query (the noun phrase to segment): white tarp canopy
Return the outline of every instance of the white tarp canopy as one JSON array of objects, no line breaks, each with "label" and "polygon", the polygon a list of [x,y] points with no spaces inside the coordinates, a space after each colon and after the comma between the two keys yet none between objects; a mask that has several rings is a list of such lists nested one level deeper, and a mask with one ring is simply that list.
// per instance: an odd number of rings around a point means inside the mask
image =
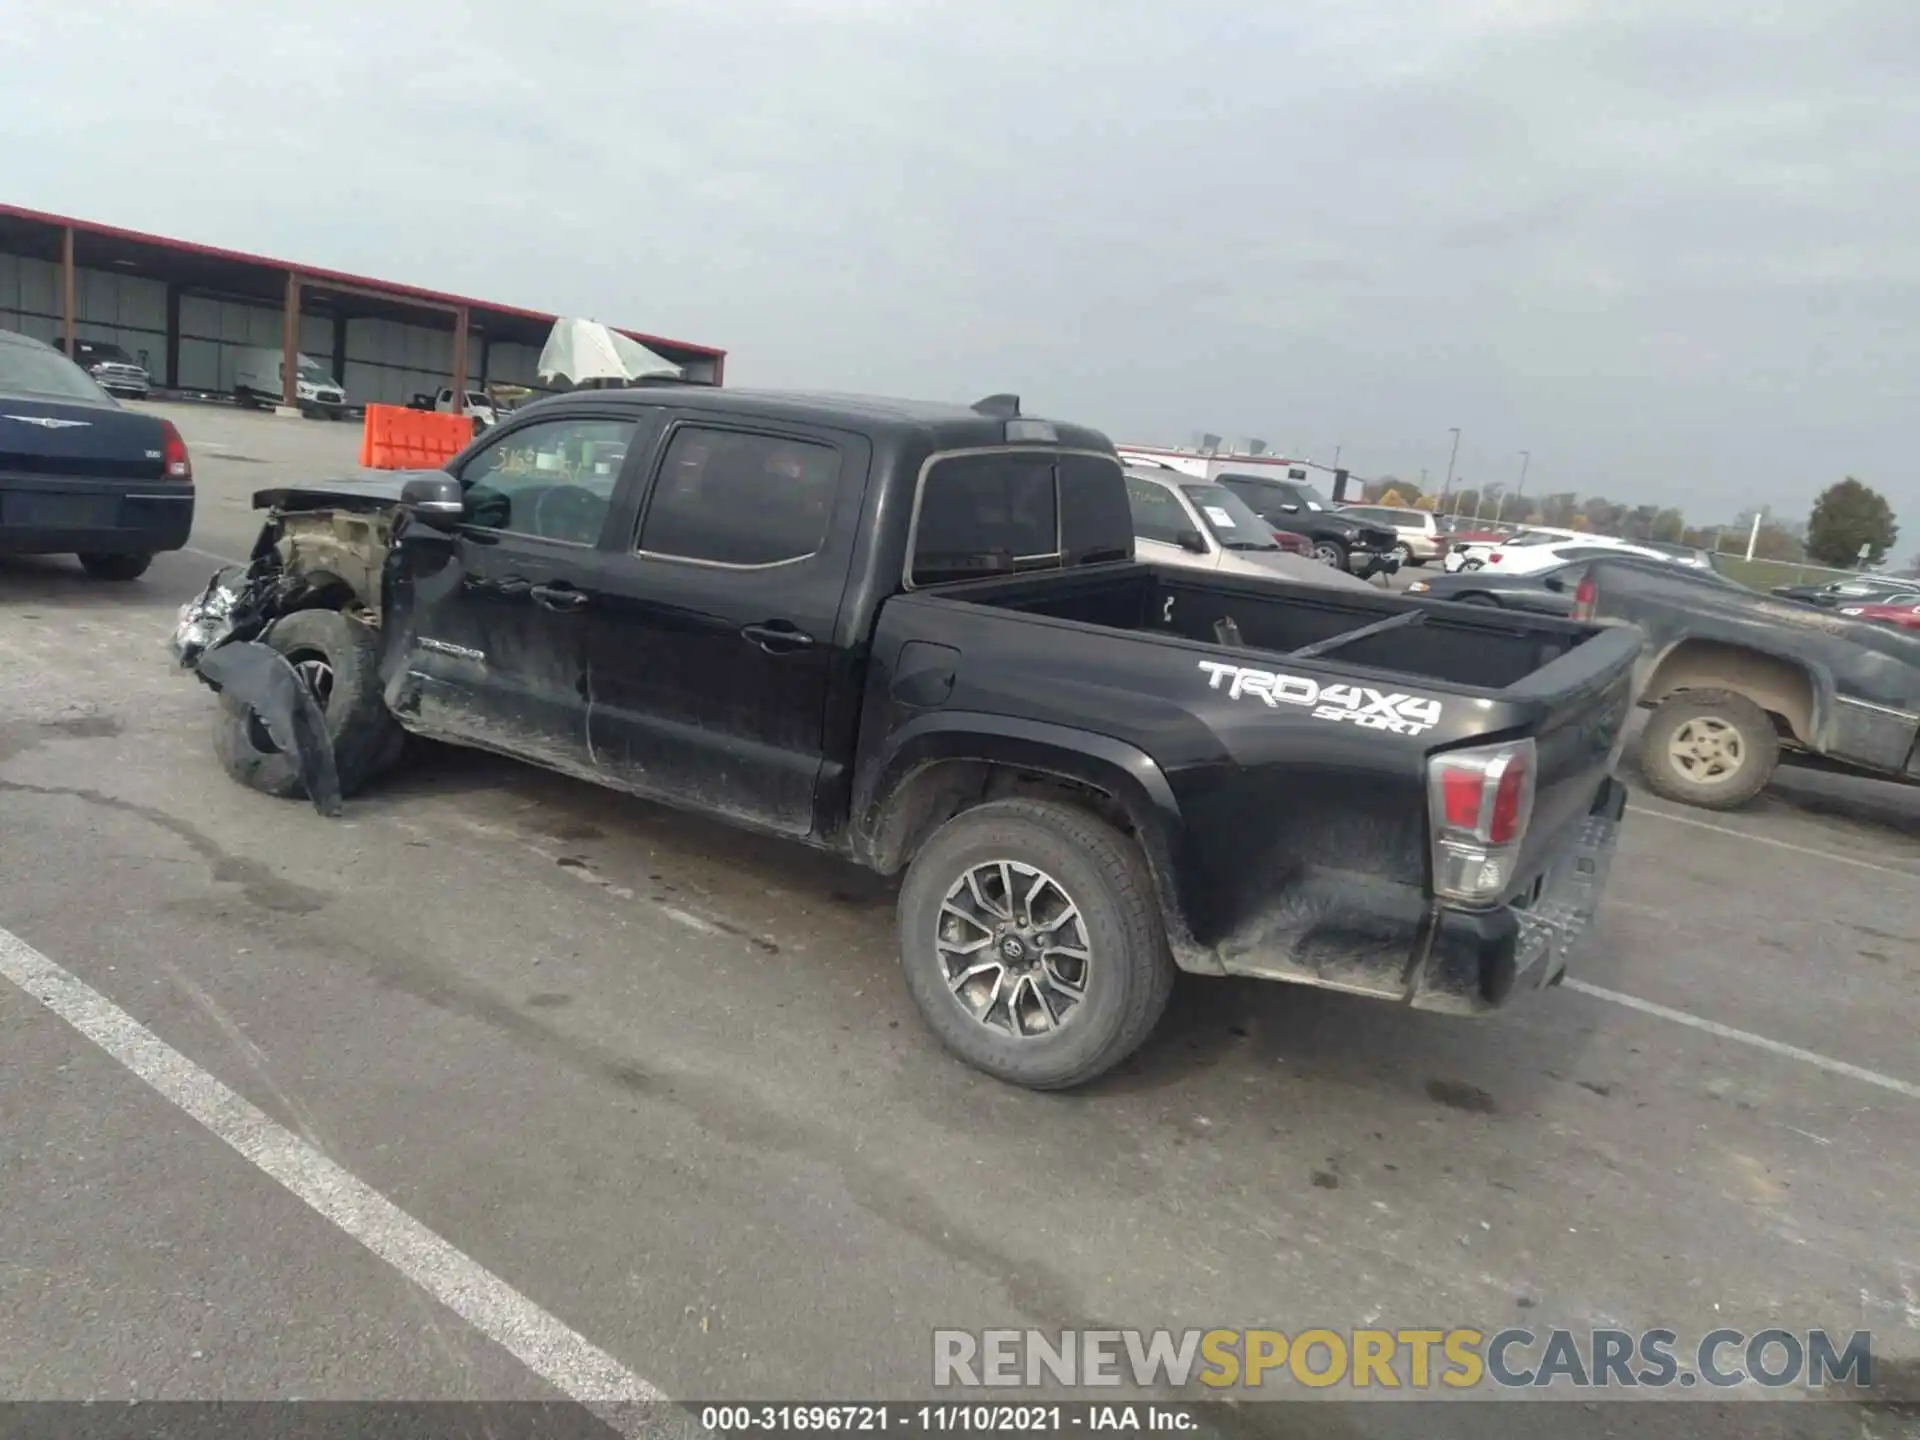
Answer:
[{"label": "white tarp canopy", "polygon": [[555,323],[538,361],[538,377],[547,383],[562,378],[577,386],[595,380],[631,381],[651,377],[683,377],[682,368],[600,322],[565,317]]}]

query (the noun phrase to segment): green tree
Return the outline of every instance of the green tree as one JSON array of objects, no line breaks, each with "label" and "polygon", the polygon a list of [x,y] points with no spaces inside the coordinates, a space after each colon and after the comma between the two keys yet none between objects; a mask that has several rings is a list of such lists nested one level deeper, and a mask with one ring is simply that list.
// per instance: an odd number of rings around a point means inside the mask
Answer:
[{"label": "green tree", "polygon": [[1623,518],[1623,538],[1643,541],[1655,539],[1654,529],[1659,517],[1659,507],[1649,504],[1641,504],[1633,507]]},{"label": "green tree", "polygon": [[1572,492],[1559,492],[1546,495],[1538,499],[1537,508],[1541,523],[1552,528],[1563,529],[1573,528],[1571,522],[1579,512],[1578,497]]},{"label": "green tree", "polygon": [[1600,496],[1594,496],[1586,499],[1579,509],[1587,522],[1584,528],[1598,534],[1624,537],[1630,513],[1629,507]]},{"label": "green tree", "polygon": [[1897,539],[1898,531],[1891,507],[1883,496],[1850,475],[1824,490],[1816,499],[1808,521],[1806,549],[1813,560],[1837,568],[1859,564],[1862,546],[1867,548],[1866,565],[1881,564]]}]

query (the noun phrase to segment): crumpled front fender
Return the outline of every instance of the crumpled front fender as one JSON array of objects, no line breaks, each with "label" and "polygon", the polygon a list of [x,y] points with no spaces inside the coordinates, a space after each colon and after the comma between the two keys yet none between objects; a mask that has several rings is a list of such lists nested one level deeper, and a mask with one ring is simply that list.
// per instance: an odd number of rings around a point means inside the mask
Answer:
[{"label": "crumpled front fender", "polygon": [[305,790],[320,815],[336,817],[344,806],[324,710],[284,656],[258,639],[276,618],[261,560],[249,565],[227,567],[214,575],[201,595],[181,608],[171,645],[177,663],[215,690],[255,713],[275,747],[293,760]]}]

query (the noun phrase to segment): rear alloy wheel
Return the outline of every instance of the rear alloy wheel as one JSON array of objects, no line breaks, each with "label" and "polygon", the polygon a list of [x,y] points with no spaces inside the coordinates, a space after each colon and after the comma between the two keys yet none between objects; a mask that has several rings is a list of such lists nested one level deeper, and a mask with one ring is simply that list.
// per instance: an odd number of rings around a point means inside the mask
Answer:
[{"label": "rear alloy wheel", "polygon": [[1315,560],[1340,570],[1348,570],[1348,555],[1346,549],[1338,541],[1322,540],[1313,542],[1312,555]]},{"label": "rear alloy wheel", "polygon": [[1664,798],[1700,808],[1731,809],[1748,803],[1766,786],[1778,764],[1779,740],[1770,717],[1747,697],[1723,690],[1676,691],[1657,706],[1642,732],[1639,765],[1650,789]]},{"label": "rear alloy wheel", "polygon": [[1071,1024],[1085,1000],[1093,956],[1083,914],[1060,881],[1045,871],[1019,861],[995,860],[971,867],[950,887],[942,903],[935,943],[950,991],[974,1020],[991,1030],[1017,1038],[1047,1034]]},{"label": "rear alloy wheel", "polygon": [[1146,1039],[1166,1007],[1174,972],[1152,883],[1137,845],[1096,817],[1064,804],[1004,799],[987,803],[950,820],[922,847],[902,886],[898,919],[901,962],[910,994],[937,1038],[967,1063],[1001,1079],[1037,1090],[1064,1089],[1086,1083],[1121,1062]]},{"label": "rear alloy wheel", "polygon": [[1394,548],[1402,567],[1413,567],[1423,563],[1416,559],[1410,544],[1402,542]]},{"label": "rear alloy wheel", "polygon": [[134,580],[145,574],[153,559],[151,554],[136,553],[87,553],[77,556],[86,574],[97,580],[121,582]]}]

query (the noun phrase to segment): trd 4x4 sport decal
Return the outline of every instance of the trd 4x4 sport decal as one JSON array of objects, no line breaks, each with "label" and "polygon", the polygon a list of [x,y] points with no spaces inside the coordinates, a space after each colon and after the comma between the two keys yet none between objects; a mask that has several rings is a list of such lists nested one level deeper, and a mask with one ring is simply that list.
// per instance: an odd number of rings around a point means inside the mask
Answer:
[{"label": "trd 4x4 sport decal", "polygon": [[1410,736],[1421,735],[1439,722],[1443,708],[1438,700],[1341,683],[1323,686],[1309,677],[1283,675],[1219,662],[1201,661],[1198,667],[1209,674],[1211,689],[1226,687],[1231,698],[1256,697],[1273,709],[1283,705],[1309,708],[1316,718],[1353,723],[1360,726]]}]

